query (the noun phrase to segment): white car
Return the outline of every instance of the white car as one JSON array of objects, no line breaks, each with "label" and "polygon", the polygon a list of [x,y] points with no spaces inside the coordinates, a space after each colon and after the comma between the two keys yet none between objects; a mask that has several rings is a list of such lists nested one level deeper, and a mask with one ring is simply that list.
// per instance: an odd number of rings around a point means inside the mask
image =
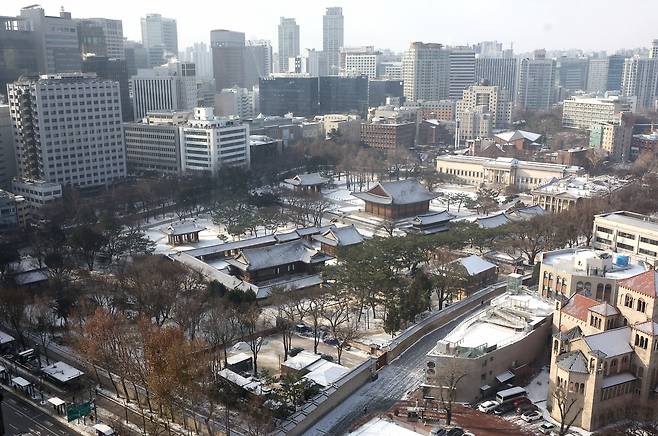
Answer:
[{"label": "white car", "polygon": [[543,434],[551,434],[555,428],[555,425],[552,424],[548,422],[544,422],[538,427],[538,431]]},{"label": "white car", "polygon": [[533,410],[534,411],[529,411],[524,413],[521,415],[521,419],[528,423],[536,421],[541,419],[542,415],[539,411]]},{"label": "white car", "polygon": [[496,407],[500,404],[498,402],[491,400],[487,400],[489,401],[485,401],[478,405],[478,410],[484,413],[491,413],[495,407]]}]

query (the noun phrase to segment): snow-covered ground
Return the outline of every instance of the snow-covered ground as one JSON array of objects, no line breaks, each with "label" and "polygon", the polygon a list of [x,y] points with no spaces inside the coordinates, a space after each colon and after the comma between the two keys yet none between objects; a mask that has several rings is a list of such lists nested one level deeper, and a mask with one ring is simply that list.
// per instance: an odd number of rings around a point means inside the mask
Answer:
[{"label": "snow-covered ground", "polygon": [[398,424],[383,417],[376,417],[354,431],[349,433],[349,435],[360,436],[416,436],[421,434],[403,427]]}]

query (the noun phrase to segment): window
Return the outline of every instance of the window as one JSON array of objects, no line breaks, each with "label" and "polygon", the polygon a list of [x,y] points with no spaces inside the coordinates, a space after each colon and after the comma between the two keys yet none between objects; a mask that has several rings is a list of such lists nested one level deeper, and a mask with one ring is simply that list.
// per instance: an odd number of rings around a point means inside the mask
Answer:
[{"label": "window", "polygon": [[623,237],[629,239],[635,240],[635,235],[620,231],[619,233],[618,231],[618,236]]},{"label": "window", "polygon": [[640,241],[644,243],[645,243],[658,246],[658,240],[653,239],[645,237],[640,237]]},{"label": "window", "polygon": [[618,241],[617,246],[617,247],[628,251],[633,251],[634,249],[634,247],[628,244],[620,243]]},{"label": "window", "polygon": [[646,304],[644,300],[638,298],[636,307],[637,311],[644,313],[646,308]]},{"label": "window", "polygon": [[597,231],[604,233],[611,234],[614,232],[610,229],[605,227],[597,226]]}]

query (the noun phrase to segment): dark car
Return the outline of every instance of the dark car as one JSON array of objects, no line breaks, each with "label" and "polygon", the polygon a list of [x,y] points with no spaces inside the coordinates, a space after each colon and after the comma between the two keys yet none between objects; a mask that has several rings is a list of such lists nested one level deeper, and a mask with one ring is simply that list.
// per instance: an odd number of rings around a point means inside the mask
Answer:
[{"label": "dark car", "polygon": [[458,427],[454,427],[447,432],[446,436],[462,436],[464,433],[463,429],[462,429]]},{"label": "dark car", "polygon": [[522,414],[526,412],[531,411],[539,410],[539,409],[536,405],[532,404],[524,404],[520,406],[517,406],[517,413]]},{"label": "dark car", "polygon": [[519,408],[526,405],[532,404],[532,401],[526,397],[522,397],[512,401],[512,404],[517,408]]},{"label": "dark car", "polygon": [[323,338],[323,342],[326,344],[331,345],[333,346],[338,345],[338,340],[335,338],[330,336],[326,336]]},{"label": "dark car", "polygon": [[515,407],[513,403],[509,402],[501,404],[494,409],[493,413],[496,415],[503,415],[515,410]]},{"label": "dark car", "polygon": [[288,351],[289,356],[293,357],[300,353],[300,352],[304,350],[304,348],[300,347],[293,347]]}]

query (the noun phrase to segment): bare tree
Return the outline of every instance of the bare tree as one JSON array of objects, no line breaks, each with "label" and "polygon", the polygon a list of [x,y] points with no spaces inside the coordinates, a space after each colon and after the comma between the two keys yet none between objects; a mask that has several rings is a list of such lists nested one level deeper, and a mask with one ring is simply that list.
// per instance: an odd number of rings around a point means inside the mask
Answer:
[{"label": "bare tree", "polygon": [[238,336],[240,331],[239,326],[239,313],[234,306],[223,302],[216,302],[207,313],[205,318],[201,325],[202,330],[206,339],[212,347],[216,349],[223,348],[224,352],[223,355],[224,367],[228,366],[227,359],[227,348]]},{"label": "bare tree", "polygon": [[553,400],[553,406],[557,407],[559,416],[558,420],[560,424],[559,435],[562,436],[566,435],[571,427],[582,412],[582,407],[576,407],[577,398],[569,395],[568,391],[563,386],[558,386],[550,393]]},{"label": "bare tree", "polygon": [[452,358],[450,362],[440,369],[440,374],[438,377],[440,396],[440,406],[444,411],[446,418],[446,425],[450,425],[452,421],[453,407],[456,401],[457,392],[457,388],[462,379],[467,376],[458,366],[456,358]]},{"label": "bare tree", "polygon": [[33,329],[38,336],[42,350],[46,358],[46,362],[49,366],[48,346],[52,339],[57,319],[53,309],[54,303],[52,300],[46,297],[41,297],[34,300],[36,301],[28,308],[28,319]]},{"label": "bare tree", "polygon": [[258,373],[257,361],[259,353],[264,341],[262,337],[258,336],[259,328],[259,319],[262,311],[255,302],[241,309],[239,320],[239,329],[243,340],[247,342],[251,351],[253,359],[253,373],[256,377]]},{"label": "bare tree", "polygon": [[294,290],[289,291],[281,287],[274,287],[271,292],[269,297],[273,304],[278,310],[278,314],[276,324],[278,329],[282,335],[282,340],[284,351],[284,360],[287,360],[289,352],[292,346],[292,337],[295,327],[296,322],[300,319],[297,308],[300,298],[298,293]]},{"label": "bare tree", "polygon": [[355,316],[351,316],[346,322],[338,326],[332,330],[332,333],[337,342],[335,346],[337,351],[337,363],[341,365],[341,360],[343,352],[349,345],[353,341],[361,337],[362,333],[360,329],[358,318]]}]

